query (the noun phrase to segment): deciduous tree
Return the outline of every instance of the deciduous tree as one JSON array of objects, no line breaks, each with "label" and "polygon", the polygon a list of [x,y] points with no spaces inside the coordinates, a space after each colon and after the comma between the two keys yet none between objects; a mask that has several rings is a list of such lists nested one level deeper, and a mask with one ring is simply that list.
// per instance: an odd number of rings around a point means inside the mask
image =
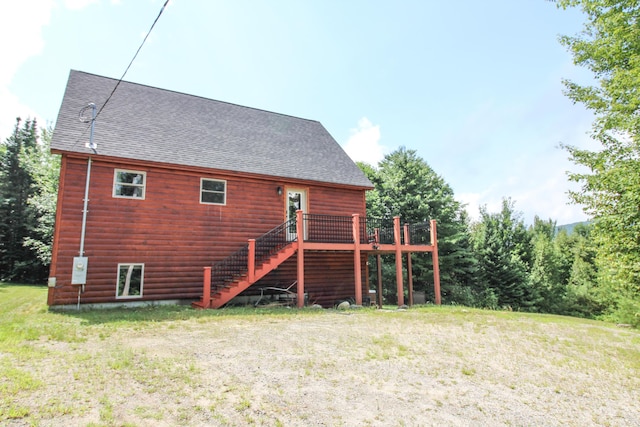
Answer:
[{"label": "deciduous tree", "polygon": [[599,284],[614,314],[640,322],[640,182],[640,3],[635,0],[557,0],[561,8],[576,7],[584,12],[586,19],[582,33],[575,36],[563,36],[560,40],[572,53],[575,63],[592,71],[595,81],[594,85],[584,85],[571,81],[565,81],[567,96],[575,102],[582,104],[595,113],[596,118],[593,127],[593,137],[602,144],[598,152],[567,146],[571,159],[578,165],[586,167],[587,173],[572,173],[569,178],[582,184],[581,190],[571,193],[572,201],[582,205],[594,219],[593,240],[598,246]]}]

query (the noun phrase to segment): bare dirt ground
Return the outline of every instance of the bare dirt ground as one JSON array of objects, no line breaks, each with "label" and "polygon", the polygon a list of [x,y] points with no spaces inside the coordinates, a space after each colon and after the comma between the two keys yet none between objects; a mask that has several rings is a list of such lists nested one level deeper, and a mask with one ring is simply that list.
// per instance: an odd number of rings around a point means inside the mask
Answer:
[{"label": "bare dirt ground", "polygon": [[158,323],[123,329],[96,326],[85,342],[71,343],[48,341],[34,343],[42,348],[42,358],[31,370],[48,383],[15,403],[33,406],[33,415],[9,421],[8,425],[74,426],[81,425],[192,426],[244,425],[293,426],[640,426],[640,333],[596,322],[576,323],[556,318],[541,322],[539,318],[462,310],[456,313],[436,313],[424,311],[375,311],[367,310],[342,312],[328,310],[315,314],[211,317]]}]

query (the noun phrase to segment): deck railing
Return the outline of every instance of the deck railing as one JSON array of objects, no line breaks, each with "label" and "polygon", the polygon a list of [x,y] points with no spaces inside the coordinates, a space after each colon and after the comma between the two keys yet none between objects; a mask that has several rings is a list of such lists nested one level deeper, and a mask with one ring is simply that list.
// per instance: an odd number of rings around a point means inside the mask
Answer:
[{"label": "deck railing", "polygon": [[353,221],[352,217],[346,216],[320,215],[316,214],[304,214],[303,219],[305,223],[306,236],[305,241],[327,243],[353,243]]},{"label": "deck railing", "polygon": [[[353,243],[353,217],[311,214],[304,214],[305,229],[307,234],[305,240],[311,242],[334,243]],[[363,244],[375,242],[379,244],[395,244],[394,218],[386,219],[366,217],[360,219],[360,228],[359,233],[360,243]],[[408,224],[409,238],[409,244],[415,244],[426,245],[430,243],[430,222]],[[406,244],[404,230],[401,230],[401,244]]]},{"label": "deck railing", "polygon": [[[415,245],[427,245],[432,244],[431,239],[431,226],[430,222],[426,222],[418,223],[408,224],[409,243]],[[405,243],[403,239],[403,244]]]},{"label": "deck railing", "polygon": [[366,243],[389,244],[394,244],[394,223],[393,219],[388,219],[367,217],[360,221],[361,228],[360,235],[360,243]]},{"label": "deck railing", "polygon": [[[326,243],[353,243],[353,216],[343,216],[308,214],[304,214],[303,218],[306,237],[304,241]],[[255,265],[259,266],[273,255],[296,239],[296,219],[293,218],[272,229],[255,240]],[[233,254],[212,267],[211,283],[214,290],[230,283],[240,276],[248,272],[249,259],[249,246],[246,245]],[[359,238],[361,244],[395,244],[394,220],[368,217],[359,219]],[[400,231],[400,244],[406,244],[405,238],[409,237],[409,243],[415,245],[429,245],[431,239],[429,222],[424,222],[406,225],[407,237],[403,226]]]},{"label": "deck railing", "polygon": [[[213,290],[231,283],[237,278],[248,271],[248,262],[249,250],[248,245],[245,245],[227,258],[217,263],[212,268],[211,281]],[[256,265],[265,261],[272,255],[290,243],[291,229],[295,230],[296,219],[292,219],[276,227],[255,240],[255,259]]]}]

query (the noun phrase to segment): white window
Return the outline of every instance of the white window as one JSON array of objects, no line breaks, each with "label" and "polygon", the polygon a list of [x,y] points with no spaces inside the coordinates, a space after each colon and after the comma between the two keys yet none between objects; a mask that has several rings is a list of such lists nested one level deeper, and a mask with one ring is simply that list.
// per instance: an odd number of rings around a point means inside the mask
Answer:
[{"label": "white window", "polygon": [[143,293],[144,264],[118,264],[117,288],[116,297],[119,298],[141,298]]},{"label": "white window", "polygon": [[132,198],[136,198],[145,199],[146,172],[125,170],[116,169],[114,173],[114,178],[113,197]]},{"label": "white window", "polygon": [[200,202],[207,204],[213,204],[226,205],[226,181],[220,180],[207,179],[201,178],[201,197]]}]

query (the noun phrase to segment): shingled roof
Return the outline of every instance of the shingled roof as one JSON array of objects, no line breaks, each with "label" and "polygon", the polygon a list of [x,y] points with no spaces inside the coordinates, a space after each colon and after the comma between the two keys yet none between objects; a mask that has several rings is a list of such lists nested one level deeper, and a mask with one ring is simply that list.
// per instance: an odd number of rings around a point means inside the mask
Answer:
[{"label": "shingled roof", "polygon": [[[123,81],[96,120],[94,137],[98,155],[191,167],[195,167],[370,188],[372,184],[327,131],[319,122],[237,105],[196,96]],[[51,151],[59,153],[71,152],[89,155],[92,151],[84,146],[89,137],[86,124],[78,120],[79,111],[92,101],[100,109],[115,87],[117,80],[83,72],[71,70],[51,143]]]}]

